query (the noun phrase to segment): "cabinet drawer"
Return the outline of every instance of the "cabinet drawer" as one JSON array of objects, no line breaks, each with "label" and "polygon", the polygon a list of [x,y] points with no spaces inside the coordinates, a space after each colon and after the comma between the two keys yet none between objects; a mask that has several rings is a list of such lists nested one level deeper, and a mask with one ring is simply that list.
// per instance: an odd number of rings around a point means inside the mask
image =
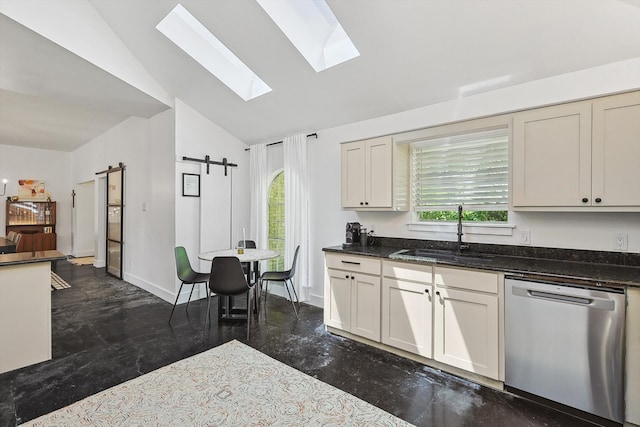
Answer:
[{"label": "cabinet drawer", "polygon": [[436,285],[482,292],[497,294],[499,285],[499,275],[496,273],[441,267],[435,267],[435,283]]},{"label": "cabinet drawer", "polygon": [[383,276],[398,279],[429,284],[433,284],[433,266],[429,265],[413,264],[391,261],[383,261],[382,269],[383,271]]},{"label": "cabinet drawer", "polygon": [[376,275],[380,275],[381,265],[380,258],[368,257],[364,257],[351,255],[327,253],[325,256],[327,268],[337,269]]}]

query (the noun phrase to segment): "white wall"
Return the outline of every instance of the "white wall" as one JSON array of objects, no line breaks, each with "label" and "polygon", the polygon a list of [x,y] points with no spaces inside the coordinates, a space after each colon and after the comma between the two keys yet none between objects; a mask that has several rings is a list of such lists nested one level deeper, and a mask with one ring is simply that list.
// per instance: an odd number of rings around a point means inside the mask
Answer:
[{"label": "white wall", "polygon": [[[2,179],[8,179],[6,196],[18,195],[18,179],[36,179],[45,181],[45,191],[50,194],[57,207],[56,217],[57,249],[64,254],[69,254],[71,250],[71,175],[70,170],[71,158],[70,153],[5,145],[0,145],[0,184]],[[6,210],[3,206],[0,210],[0,224],[2,228],[0,235],[5,236]],[[3,205],[6,198],[2,197]]]},{"label": "white wall", "polygon": [[[342,210],[340,206],[340,143],[377,136],[398,133],[458,121],[640,88],[640,57],[630,60],[514,86],[392,115],[329,129],[318,130],[318,139],[309,141],[310,205],[310,245],[312,289],[310,302],[322,305],[324,263],[322,248],[343,243],[346,221],[359,221],[368,227],[375,223],[376,235],[422,239],[442,239],[441,235],[425,232],[410,231],[406,225],[413,221],[412,213],[380,212],[359,213]],[[531,245],[537,246],[611,251],[612,247],[612,232],[628,233],[629,251],[640,252],[640,213],[573,213],[509,212],[509,222],[514,224],[517,230],[531,230]],[[465,235],[466,241],[519,245],[518,232],[511,236]],[[447,240],[456,240],[455,230]]]},{"label": "white wall", "polygon": [[[232,233],[243,226],[249,231],[250,188],[249,179],[249,155],[245,144],[200,114],[182,101],[176,98],[175,167],[175,215],[176,221],[175,246],[184,246],[191,260],[193,268],[202,271],[210,270],[210,262],[196,261],[201,246],[200,237],[200,206],[201,198],[182,196],[182,173],[201,174],[201,163],[182,161],[182,157],[202,159],[208,154],[213,161],[221,161],[226,157],[229,162],[239,165],[232,170],[233,182],[233,220]],[[229,225],[226,214],[223,221],[214,210],[206,220],[228,229]],[[228,200],[220,200],[220,214],[228,212]],[[221,166],[211,165],[211,170],[220,173]],[[176,278],[174,293],[178,291],[180,283]],[[188,296],[189,287],[185,287],[182,292]],[[180,300],[187,301],[183,294]]]},{"label": "white wall", "polygon": [[15,0],[3,0],[0,4],[0,12],[110,73],[167,105],[171,105],[171,99],[165,91],[150,75],[87,0],[33,0],[29,1]]},{"label": "white wall", "polygon": [[[173,299],[175,270],[173,250],[175,230],[174,203],[174,110],[168,110],[149,119],[132,117],[71,153],[73,170],[68,182],[79,183],[96,180],[96,192],[105,191],[95,173],[122,162],[125,166],[125,207],[123,268],[125,280],[169,301]],[[96,206],[96,212],[105,210],[105,206]],[[98,241],[99,246],[105,243]]]}]

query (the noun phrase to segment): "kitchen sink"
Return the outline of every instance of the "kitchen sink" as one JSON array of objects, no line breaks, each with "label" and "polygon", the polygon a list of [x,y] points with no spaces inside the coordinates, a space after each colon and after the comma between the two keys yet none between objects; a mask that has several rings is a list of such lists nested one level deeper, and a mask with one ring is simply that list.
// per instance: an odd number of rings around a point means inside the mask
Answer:
[{"label": "kitchen sink", "polygon": [[452,251],[429,249],[403,249],[390,255],[390,258],[397,259],[418,260],[435,262],[440,261],[448,262],[475,263],[489,263],[493,261],[493,255],[474,253],[460,253]]}]

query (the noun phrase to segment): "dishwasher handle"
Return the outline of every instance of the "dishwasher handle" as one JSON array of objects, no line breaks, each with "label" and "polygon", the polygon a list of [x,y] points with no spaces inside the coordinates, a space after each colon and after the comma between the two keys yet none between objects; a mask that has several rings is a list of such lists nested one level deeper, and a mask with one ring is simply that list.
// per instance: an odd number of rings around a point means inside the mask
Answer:
[{"label": "dishwasher handle", "polygon": [[561,303],[566,303],[585,306],[589,308],[604,310],[613,310],[615,307],[615,302],[610,299],[593,297],[589,298],[543,291],[517,286],[513,286],[512,290],[513,294],[518,296],[539,299]]},{"label": "dishwasher handle", "polygon": [[586,305],[590,305],[593,301],[593,299],[574,296],[563,295],[540,291],[532,290],[528,290],[528,295],[534,297],[547,299],[554,300],[560,302],[568,302],[576,304]]}]

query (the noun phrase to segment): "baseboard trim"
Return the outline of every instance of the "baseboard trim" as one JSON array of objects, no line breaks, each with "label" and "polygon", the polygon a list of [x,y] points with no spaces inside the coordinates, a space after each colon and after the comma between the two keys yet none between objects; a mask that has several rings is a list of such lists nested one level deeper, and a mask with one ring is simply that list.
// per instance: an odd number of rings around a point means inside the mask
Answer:
[{"label": "baseboard trim", "polygon": [[479,384],[499,390],[504,391],[504,382],[485,377],[432,359],[427,358],[393,347],[352,334],[348,332],[325,325],[327,331],[333,334],[381,349],[389,352],[415,361],[431,367],[451,374]]},{"label": "baseboard trim", "polygon": [[175,293],[172,293],[169,291],[129,273],[125,273],[123,276],[123,280],[124,280],[144,290],[145,290],[162,299],[173,304],[175,297]]}]

